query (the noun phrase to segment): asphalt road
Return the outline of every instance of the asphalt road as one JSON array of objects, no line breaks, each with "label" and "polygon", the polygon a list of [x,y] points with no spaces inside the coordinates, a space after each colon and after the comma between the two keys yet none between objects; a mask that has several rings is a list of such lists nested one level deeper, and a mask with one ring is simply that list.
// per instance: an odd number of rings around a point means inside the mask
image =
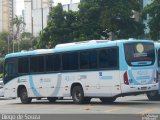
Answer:
[{"label": "asphalt road", "polygon": [[[12,115],[16,114],[16,118],[18,114],[19,115],[23,115],[24,119],[25,115],[24,117],[25,114],[31,115],[29,114],[42,114],[41,119],[43,118],[47,120],[45,117],[46,115],[44,114],[47,114],[47,118],[53,118],[53,114],[56,119],[56,120],[65,118],[63,119],[67,120],[69,116],[70,117],[72,116],[73,119],[80,120],[84,120],[81,118],[85,117],[89,119],[94,119],[101,118],[101,117],[105,119],[108,118],[109,120],[113,118],[114,120],[118,119],[119,120],[123,119],[124,120],[133,120],[131,119],[136,120],[136,117],[138,120],[142,120],[143,115],[159,115],[155,120],[160,120],[160,105],[160,101],[148,101],[147,97],[145,95],[141,95],[137,96],[131,96],[119,98],[112,104],[102,104],[99,99],[92,99],[91,103],[89,104],[81,105],[77,105],[73,103],[71,99],[65,100],[59,100],[55,103],[49,103],[46,99],[40,100],[35,100],[30,104],[21,104],[20,100],[18,99],[10,99],[0,98],[0,111],[1,115],[0,119],[5,118],[4,114],[5,115],[11,114]],[[156,117],[158,116],[148,116],[151,117]],[[5,119],[8,120],[10,119]]]}]

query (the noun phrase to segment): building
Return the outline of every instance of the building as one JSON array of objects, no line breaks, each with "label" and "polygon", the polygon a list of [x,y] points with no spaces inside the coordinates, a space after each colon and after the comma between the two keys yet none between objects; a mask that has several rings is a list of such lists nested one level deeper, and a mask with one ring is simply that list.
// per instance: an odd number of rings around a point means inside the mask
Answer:
[{"label": "building", "polygon": [[32,24],[31,19],[32,21],[31,7],[31,0],[24,0],[24,20],[26,25],[25,28],[25,32],[29,32],[32,33]]},{"label": "building", "polygon": [[[24,18],[26,25],[25,31],[28,32],[32,33],[34,36],[38,36],[41,30],[47,26],[47,24],[49,16],[49,12],[51,7],[54,6],[54,2],[53,1],[55,0],[25,0],[25,9],[24,16],[25,16]],[[77,11],[78,9],[78,4],[80,3],[70,3],[72,4],[63,5],[64,10],[69,11],[67,10],[72,10]]]},{"label": "building", "polygon": [[3,28],[2,23],[2,19],[3,21],[2,16],[2,0],[0,0],[0,32],[2,32],[2,26]]},{"label": "building", "polygon": [[14,16],[15,16],[16,10],[16,0],[0,0],[0,32],[3,32],[4,31],[12,33],[13,32],[13,28],[11,24],[11,22]]}]

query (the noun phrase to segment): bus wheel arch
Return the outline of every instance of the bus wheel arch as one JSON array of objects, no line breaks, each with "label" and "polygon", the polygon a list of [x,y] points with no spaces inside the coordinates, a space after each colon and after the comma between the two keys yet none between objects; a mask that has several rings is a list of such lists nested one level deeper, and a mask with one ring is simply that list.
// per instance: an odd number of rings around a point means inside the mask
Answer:
[{"label": "bus wheel arch", "polygon": [[24,85],[20,85],[17,90],[17,94],[19,98],[20,97],[21,102],[24,104],[26,104],[31,103],[32,99],[33,98],[28,97],[28,93],[26,87]]},{"label": "bus wheel arch", "polygon": [[78,83],[74,83],[71,85],[70,94],[71,95],[72,95],[72,91],[75,86],[81,86],[82,88],[83,89],[82,85],[81,84],[81,83],[76,82]]},{"label": "bus wheel arch", "polygon": [[73,83],[71,86],[71,92],[70,92],[74,103],[77,104],[90,103],[91,98],[87,97],[84,96],[84,91],[82,85],[79,83]]}]

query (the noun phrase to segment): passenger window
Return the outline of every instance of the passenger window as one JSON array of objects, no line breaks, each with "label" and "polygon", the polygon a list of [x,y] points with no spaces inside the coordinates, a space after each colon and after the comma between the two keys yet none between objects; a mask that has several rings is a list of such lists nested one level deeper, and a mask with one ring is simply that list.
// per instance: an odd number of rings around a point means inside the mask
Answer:
[{"label": "passenger window", "polygon": [[22,74],[21,73],[23,74],[26,73],[29,73],[29,61],[28,57],[23,57],[25,58],[19,58],[18,61],[18,73]]},{"label": "passenger window", "polygon": [[80,69],[96,69],[97,67],[97,50],[91,50],[89,51],[82,51],[80,54]]},{"label": "passenger window", "polygon": [[46,70],[47,72],[56,71],[60,71],[61,65],[61,59],[59,54],[56,54],[52,55],[47,55],[46,58]]},{"label": "passenger window", "polygon": [[4,72],[5,75],[3,76],[8,77],[13,77],[17,75],[17,60],[15,59],[8,59],[10,60],[6,60],[5,65],[5,74]]},{"label": "passenger window", "polygon": [[117,48],[108,48],[110,49],[105,49],[99,50],[99,68],[103,68],[101,69],[105,68],[109,69],[113,69],[117,67],[118,67],[118,52]]},{"label": "passenger window", "polygon": [[90,69],[96,69],[97,67],[97,50],[93,50],[89,52],[89,60],[90,62],[89,61],[90,65]]},{"label": "passenger window", "polygon": [[61,69],[61,58],[60,54],[54,54],[53,57],[54,62],[53,69],[55,71],[60,71]]},{"label": "passenger window", "polygon": [[36,57],[31,57],[30,60],[30,72],[44,72],[44,57],[42,56],[34,56]]},{"label": "passenger window", "polygon": [[53,69],[54,67],[54,56],[52,55],[47,55],[46,58],[46,71],[49,72],[55,70]]},{"label": "passenger window", "polygon": [[7,75],[8,76],[14,76],[16,73],[16,65],[13,63],[8,63],[6,67],[7,71],[6,69],[7,73],[6,71]]},{"label": "passenger window", "polygon": [[77,70],[78,68],[78,53],[77,52],[73,52],[71,53],[66,53],[62,54],[62,60],[63,70]]},{"label": "passenger window", "polygon": [[80,69],[89,69],[89,64],[90,66],[89,61],[89,52],[85,51],[84,51],[80,53]]}]

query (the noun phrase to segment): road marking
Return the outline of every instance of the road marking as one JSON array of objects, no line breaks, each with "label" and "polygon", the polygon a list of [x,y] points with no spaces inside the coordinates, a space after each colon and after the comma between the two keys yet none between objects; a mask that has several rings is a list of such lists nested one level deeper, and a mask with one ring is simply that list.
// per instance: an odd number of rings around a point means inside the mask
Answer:
[{"label": "road marking", "polygon": [[109,110],[103,111],[106,113],[110,113],[110,112],[122,110],[127,108],[129,107],[116,107],[114,108]]},{"label": "road marking", "polygon": [[149,108],[151,109],[146,109],[143,111],[136,113],[139,114],[143,114],[141,115],[146,114],[154,111],[158,108]]}]

